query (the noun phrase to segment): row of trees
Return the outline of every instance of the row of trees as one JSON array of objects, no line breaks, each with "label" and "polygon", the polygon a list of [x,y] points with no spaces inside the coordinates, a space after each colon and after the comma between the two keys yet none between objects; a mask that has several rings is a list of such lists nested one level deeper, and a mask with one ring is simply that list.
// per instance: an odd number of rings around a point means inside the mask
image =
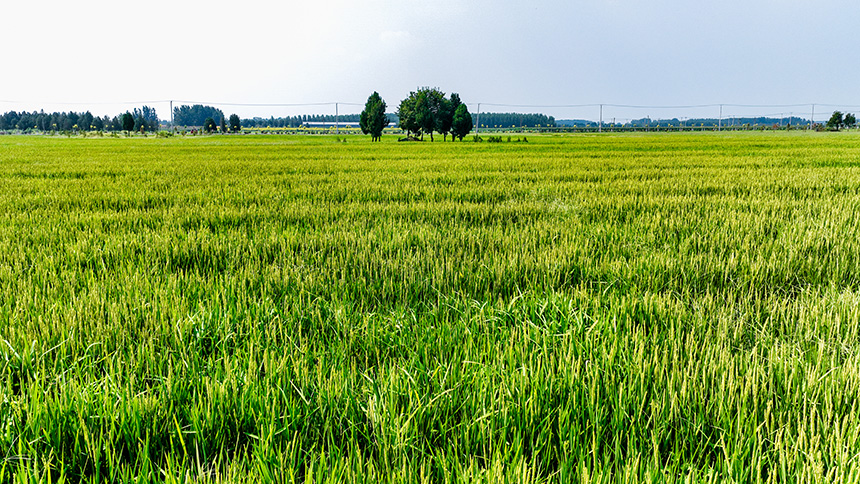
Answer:
[{"label": "row of trees", "polygon": [[826,124],[827,128],[839,130],[841,128],[850,128],[854,127],[857,123],[855,116],[851,113],[847,113],[843,115],[843,113],[839,111],[834,111],[831,117]]},{"label": "row of trees", "polygon": [[456,138],[461,140],[472,130],[474,123],[466,105],[462,103],[457,93],[452,93],[449,99],[437,88],[424,87],[410,93],[406,99],[402,100],[397,110],[400,128],[407,132],[407,137],[414,135],[423,138],[424,133],[429,134],[432,142],[434,132],[442,134],[443,140],[447,140],[447,134],[452,133],[452,141]]},{"label": "row of trees", "polygon": [[[480,113],[480,123],[481,127],[494,127],[505,128],[528,127],[556,127],[556,121],[554,117],[536,113],[529,114],[513,113]],[[475,121],[477,126],[478,121],[477,118]]]},{"label": "row of trees", "polygon": [[307,122],[329,122],[333,123],[337,120],[344,122],[359,122],[359,114],[352,114],[350,115],[342,115],[338,116],[332,115],[309,115],[263,118],[259,117],[249,118],[242,118],[242,126],[246,127],[265,128],[269,127],[276,128],[299,128]]},{"label": "row of trees", "polygon": [[[360,122],[360,114],[334,115],[305,115],[265,118],[259,117],[239,119],[235,114],[230,116],[229,126],[231,132],[238,132],[241,127],[252,128],[264,128],[271,127],[284,128],[289,127],[298,128],[310,122],[322,122],[333,123],[337,121],[344,122]],[[196,126],[203,127],[206,132],[206,121],[211,118],[216,124],[216,129],[223,121],[228,119],[221,110],[211,106],[201,105],[183,105],[174,108],[174,126]],[[396,118],[392,114],[387,115],[390,122],[396,122]],[[232,120],[234,116],[239,120],[236,124]]]},{"label": "row of trees", "polygon": [[[473,121],[466,105],[462,103],[457,93],[452,93],[449,99],[437,88],[426,87],[411,93],[406,99],[402,100],[397,110],[400,128],[407,131],[407,139],[413,135],[422,137],[425,133],[429,134],[433,142],[433,133],[437,132],[443,135],[443,140],[447,140],[448,133],[452,134],[452,141],[456,138],[462,139],[473,129]],[[380,140],[383,129],[389,124],[389,119],[385,112],[387,105],[377,92],[373,92],[369,97],[360,116],[360,126],[363,134],[371,134],[373,142]]]},{"label": "row of trees", "polygon": [[[448,133],[460,139],[478,124],[455,92],[448,100],[438,89],[424,88],[412,93],[399,105],[397,114],[385,113],[387,106],[376,91],[371,95],[362,114],[340,115],[306,115],[290,117],[241,119],[234,113],[226,120],[222,111],[214,107],[201,105],[183,106],[174,109],[174,124],[180,126],[202,126],[206,132],[240,132],[242,127],[298,127],[308,122],[360,122],[364,133],[371,134],[375,140],[381,135],[382,129],[390,124],[398,124],[411,135],[430,134],[432,140],[434,130],[446,137]],[[96,117],[90,112],[7,112],[0,115],[0,131],[14,130],[51,132],[72,131],[158,131],[159,119],[154,108],[143,106],[115,116]],[[481,113],[480,125],[493,127],[524,126],[556,126],[556,120],[541,114]],[[677,126],[717,126],[716,119],[660,120],[644,119],[629,121],[628,126],[640,127]],[[835,111],[825,125],[828,129],[854,128],[857,124],[854,114]],[[766,125],[782,121],[775,118],[733,118],[732,124]],[[561,121],[563,125],[580,126],[597,125],[592,121],[584,120]],[[789,125],[803,125],[809,121],[793,117],[788,119]],[[620,124],[604,123],[604,127],[623,126]]]},{"label": "row of trees", "polygon": [[[318,115],[308,115],[261,118],[263,117],[241,118],[242,127],[265,128],[269,127],[276,128],[299,128],[310,122],[323,122],[328,123],[343,122],[360,122],[360,114]],[[487,127],[554,127],[558,124],[553,117],[542,114],[498,113],[480,113],[480,124]],[[395,113],[385,113],[390,126],[400,124],[399,116]],[[477,115],[472,113],[474,127],[478,125]]]},{"label": "row of trees", "polygon": [[37,112],[19,112],[11,111],[0,115],[0,130],[15,130],[28,131],[32,130],[45,132],[56,131],[157,131],[159,126],[158,116],[153,108],[144,105],[140,110],[136,108],[131,112],[127,112],[113,117],[107,116],[101,117],[95,116],[89,111],[81,113],[73,112],[61,112],[47,113],[43,111]]},{"label": "row of trees", "polygon": [[238,115],[232,113],[229,118],[229,127],[225,122],[223,116],[220,117],[220,126],[212,117],[208,117],[204,120],[202,128],[207,133],[219,132],[224,133],[230,132],[237,133],[241,131],[241,121]]},{"label": "row of trees", "polygon": [[[360,122],[360,114],[344,114],[339,116],[333,115],[307,115],[263,118],[259,117],[249,118],[244,118],[241,120],[242,126],[247,127],[264,128],[268,127],[287,128],[297,128],[301,127],[307,123],[314,122],[334,123],[337,122]],[[391,113],[386,114],[390,124],[397,124],[397,117]]]}]

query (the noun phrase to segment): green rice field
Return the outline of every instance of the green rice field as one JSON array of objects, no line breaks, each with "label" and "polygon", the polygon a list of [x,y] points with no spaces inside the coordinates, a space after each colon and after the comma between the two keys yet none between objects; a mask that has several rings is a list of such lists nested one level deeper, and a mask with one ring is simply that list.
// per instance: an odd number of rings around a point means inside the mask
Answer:
[{"label": "green rice field", "polygon": [[33,482],[596,483],[699,482],[860,483],[860,135],[849,133],[755,133],[528,135],[528,142],[397,143],[391,135],[378,144],[359,136],[225,136],[133,139],[0,136],[0,484]]}]

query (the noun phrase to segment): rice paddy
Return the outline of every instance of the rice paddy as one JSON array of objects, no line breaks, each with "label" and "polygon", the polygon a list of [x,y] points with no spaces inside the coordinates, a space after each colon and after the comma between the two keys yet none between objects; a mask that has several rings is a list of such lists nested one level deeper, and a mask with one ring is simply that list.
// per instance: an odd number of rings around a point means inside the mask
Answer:
[{"label": "rice paddy", "polygon": [[860,135],[791,132],[529,136],[529,143],[396,143],[391,136],[376,144],[359,137],[228,136],[145,139],[71,139],[33,136],[0,136],[0,483],[49,482],[828,482],[860,482]]}]

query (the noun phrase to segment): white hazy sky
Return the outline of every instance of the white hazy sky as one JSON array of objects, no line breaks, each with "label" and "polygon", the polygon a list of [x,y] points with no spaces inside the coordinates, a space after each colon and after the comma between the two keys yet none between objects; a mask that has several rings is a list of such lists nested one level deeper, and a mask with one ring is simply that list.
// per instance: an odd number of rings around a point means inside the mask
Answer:
[{"label": "white hazy sky", "polygon": [[[466,103],[533,105],[615,104],[661,106],[710,104],[803,105],[807,106],[748,108],[725,106],[725,114],[789,112],[808,116],[812,103],[818,103],[816,120],[837,107],[860,105],[860,64],[856,53],[860,13],[858,0],[566,0],[483,0],[223,1],[67,1],[7,2],[0,12],[0,27],[5,44],[0,59],[0,110],[85,110],[112,115],[136,106],[112,103],[149,101],[163,119],[170,117],[167,104],[150,102],[170,99],[211,103],[363,103],[373,90],[380,92],[392,112],[401,99],[420,86],[435,86],[447,93],[458,92]],[[604,118],[717,115],[719,108],[679,109],[605,107]],[[561,118],[596,118],[598,108],[482,106],[482,111],[542,112]],[[334,112],[334,106],[278,107],[218,106],[242,116]],[[341,106],[340,113],[359,112],[361,107]]]}]

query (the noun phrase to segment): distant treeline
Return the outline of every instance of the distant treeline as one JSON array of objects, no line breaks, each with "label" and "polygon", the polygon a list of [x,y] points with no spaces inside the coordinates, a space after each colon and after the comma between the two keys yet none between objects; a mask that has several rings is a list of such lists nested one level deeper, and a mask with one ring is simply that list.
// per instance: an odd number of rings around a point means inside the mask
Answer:
[{"label": "distant treeline", "polygon": [[[89,111],[81,113],[73,112],[61,112],[47,113],[43,111],[37,112],[20,112],[10,111],[0,115],[0,130],[40,131],[44,132],[55,131],[118,131],[131,130],[138,131],[142,128],[146,131],[157,131],[159,122],[155,109],[144,106],[140,109],[135,108],[132,112],[123,113],[113,117],[107,116],[101,117],[95,116]],[[132,120],[131,124],[127,123],[129,116]],[[126,125],[122,124],[125,117]]]},{"label": "distant treeline", "polygon": [[[668,119],[656,119],[644,118],[632,120],[622,123],[604,120],[603,127],[631,127],[635,128],[678,127],[715,127],[720,125],[725,126],[776,126],[806,126],[810,125],[810,120],[794,116],[781,118],[765,117],[727,117],[722,119],[716,118],[696,118],[681,120],[676,118]],[[561,127],[597,127],[599,122],[594,120],[574,119],[557,120],[556,124]]]},{"label": "distant treeline", "polygon": [[[337,116],[333,115],[305,115],[275,118],[275,117],[264,118],[260,117],[248,118],[242,118],[241,123],[242,127],[251,128],[261,128],[270,127],[275,128],[294,127],[292,128],[300,127],[306,123],[313,122],[335,123],[336,121],[341,122],[358,123],[360,120],[360,114],[346,114]],[[397,116],[394,114],[386,114],[392,126],[397,123]]]},{"label": "distant treeline", "polygon": [[[160,123],[154,108],[143,106],[132,111],[114,116],[97,117],[88,112],[20,112],[10,111],[0,116],[0,130],[43,131],[127,131],[128,125],[123,125],[123,115],[128,113],[134,120],[133,131],[139,131],[142,125],[145,131],[156,131]],[[357,123],[360,119],[360,114],[345,114],[337,116],[330,114],[319,114],[266,118],[258,117],[241,119],[241,126],[249,128],[282,127],[299,127],[311,122],[335,123],[335,121]],[[553,117],[541,114],[497,113],[480,113],[480,124],[484,127],[492,128],[527,127],[553,127],[557,124]],[[184,105],[173,108],[173,126],[203,126],[207,118],[213,119],[216,124],[221,124],[222,118],[226,122],[228,118],[221,110],[212,106],[198,105]],[[399,126],[399,118],[395,113],[388,113],[389,126]],[[478,127],[479,117],[477,113],[471,113],[473,124]]]},{"label": "distant treeline", "polygon": [[501,128],[520,127],[556,127],[556,122],[554,117],[542,114],[500,113],[472,113],[473,124],[477,127],[480,117],[480,126],[483,127],[493,128],[497,127]]},{"label": "distant treeline", "polygon": [[[733,125],[738,126],[748,125],[753,126],[763,126],[784,125],[801,126],[810,124],[810,120],[798,117],[786,117],[782,118],[764,117],[728,117],[721,120],[717,118],[697,118],[680,121],[676,119],[668,120],[661,120],[662,125],[667,126],[717,126],[721,124],[723,126]],[[639,120],[635,126],[642,125]]]},{"label": "distant treeline", "polygon": [[[270,127],[274,128],[299,127],[309,122],[327,122],[334,123],[336,119],[342,122],[358,122],[361,114],[345,114],[340,116],[330,115],[304,115],[281,117],[265,117],[241,118],[241,126],[248,128],[261,128]],[[174,108],[174,126],[203,126],[207,118],[213,119],[216,123],[220,123],[222,119],[228,119],[221,110],[212,106],[198,105],[183,105]],[[396,122],[396,116],[389,114],[389,118]]]},{"label": "distant treeline", "polygon": [[[554,117],[541,114],[497,113],[480,113],[480,123],[486,127],[535,127],[539,126],[546,127],[552,127],[556,126]],[[316,122],[335,123],[336,115],[300,115],[302,116],[264,118],[260,117],[241,119],[241,125],[248,128],[283,127],[299,127],[309,122]],[[337,116],[338,121],[356,123],[360,121],[360,114],[346,114]],[[389,120],[389,126],[399,126],[399,117],[393,113],[386,113]],[[472,113],[473,124],[477,127],[478,117],[477,113]]]}]

